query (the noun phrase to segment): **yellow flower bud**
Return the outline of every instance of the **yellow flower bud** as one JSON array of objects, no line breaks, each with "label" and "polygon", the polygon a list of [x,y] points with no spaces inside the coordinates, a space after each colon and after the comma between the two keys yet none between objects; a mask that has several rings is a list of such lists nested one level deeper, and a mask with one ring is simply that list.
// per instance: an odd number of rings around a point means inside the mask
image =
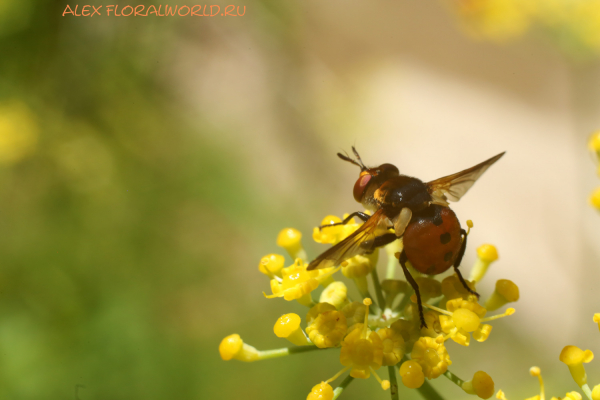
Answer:
[{"label": "yellow flower bud", "polygon": [[424,375],[422,368],[420,364],[414,361],[410,360],[411,361],[406,361],[401,365],[399,373],[402,378],[403,384],[408,388],[415,389],[420,387],[423,385],[425,376]]},{"label": "yellow flower bud", "polygon": [[518,286],[511,281],[505,279],[501,279],[496,282],[495,290],[491,297],[486,301],[485,306],[488,311],[493,311],[501,307],[510,302],[516,302],[519,298],[519,291]]},{"label": "yellow flower bud", "polygon": [[595,313],[593,317],[593,321],[598,324],[600,330],[600,313]]},{"label": "yellow flower bud", "polygon": [[498,255],[496,247],[490,244],[484,244],[477,249],[478,258],[472,270],[471,271],[470,280],[474,282],[479,282],[484,276],[488,269],[490,264],[498,259]]},{"label": "yellow flower bud", "polygon": [[285,260],[283,256],[276,254],[270,254],[263,257],[259,264],[259,271],[273,279],[275,275],[281,277],[281,271],[284,266]]},{"label": "yellow flower bud", "polygon": [[326,382],[322,382],[319,384],[315,385],[312,389],[311,393],[308,395],[307,400],[332,400],[334,395],[333,388]]},{"label": "yellow flower bud", "polygon": [[483,261],[492,262],[497,260],[498,258],[498,253],[496,247],[490,244],[485,244],[478,247],[477,251],[478,257],[482,259]]},{"label": "yellow flower bud", "polygon": [[461,384],[464,391],[470,394],[474,394],[483,399],[487,399],[491,397],[494,393],[494,383],[492,379],[488,374],[483,371],[477,371],[474,375],[472,380]]},{"label": "yellow flower bud", "polygon": [[592,391],[592,400],[600,400],[600,384],[595,386],[594,387]]},{"label": "yellow flower bud", "polygon": [[249,362],[257,360],[259,357],[259,353],[257,349],[252,346],[245,344],[238,334],[232,334],[222,340],[219,346],[219,351],[222,359],[227,360],[236,359],[242,361]]},{"label": "yellow flower bud", "polygon": [[332,283],[331,283],[325,288],[321,294],[319,301],[323,303],[328,303],[334,305],[336,309],[340,309],[344,307],[348,303],[347,292],[347,287],[343,282],[337,281]]},{"label": "yellow flower bud", "polygon": [[[277,238],[277,245],[285,249],[288,253],[293,259],[300,258],[306,258],[302,245],[301,240],[302,236],[301,232],[293,228],[286,228],[281,230]],[[300,256],[304,254],[304,257]]]},{"label": "yellow flower bud", "polygon": [[564,363],[568,366],[572,376],[575,381],[580,387],[587,383],[587,375],[583,363],[589,363],[593,358],[593,353],[589,350],[584,351],[575,346],[565,346],[561,352],[559,357],[560,361]]},{"label": "yellow flower bud", "polygon": [[275,324],[274,328],[274,332],[278,337],[287,339],[293,344],[298,346],[309,345],[311,344],[306,337],[300,326],[301,320],[300,316],[291,312],[290,314],[286,314],[279,318]]},{"label": "yellow flower bud", "polygon": [[592,206],[598,210],[600,210],[600,187],[595,189],[594,190],[589,197],[589,201]]}]

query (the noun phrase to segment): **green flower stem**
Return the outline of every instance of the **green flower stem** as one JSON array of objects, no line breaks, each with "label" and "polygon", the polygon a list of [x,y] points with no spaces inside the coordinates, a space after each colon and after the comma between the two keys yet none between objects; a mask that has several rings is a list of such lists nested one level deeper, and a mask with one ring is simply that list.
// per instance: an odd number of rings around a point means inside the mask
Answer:
[{"label": "green flower stem", "polygon": [[583,385],[582,384],[581,388],[584,393],[588,398],[590,400],[592,400],[592,392],[587,383]]},{"label": "green flower stem", "polygon": [[443,375],[458,386],[462,389],[462,386],[463,384],[465,382],[458,377],[448,370],[443,374]]},{"label": "green flower stem", "polygon": [[444,398],[432,387],[428,381],[429,380],[425,380],[423,384],[420,388],[417,389],[424,399],[429,400],[444,400]]},{"label": "green flower stem", "polygon": [[258,354],[258,360],[262,360],[274,358],[282,357],[294,354],[301,353],[318,350],[324,350],[314,346],[295,346],[291,347],[287,347],[278,349],[259,351]]},{"label": "green flower stem", "polygon": [[399,400],[398,391],[398,385],[397,381],[396,372],[394,366],[388,366],[389,377],[390,383],[390,389],[391,399],[394,400]]},{"label": "green flower stem", "polygon": [[337,388],[334,389],[334,393],[333,400],[337,399],[343,391],[354,379],[352,376],[348,375]]},{"label": "green flower stem", "polygon": [[378,303],[380,309],[383,310],[385,307],[385,302],[383,294],[376,267],[371,270],[373,283],[374,285]]}]

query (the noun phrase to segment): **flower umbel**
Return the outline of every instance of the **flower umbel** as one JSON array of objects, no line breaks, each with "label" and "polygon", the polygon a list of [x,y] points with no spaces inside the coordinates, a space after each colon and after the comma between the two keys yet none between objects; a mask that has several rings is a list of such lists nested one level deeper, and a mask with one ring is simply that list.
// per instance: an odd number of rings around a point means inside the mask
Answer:
[{"label": "flower umbel", "polygon": [[[378,251],[348,258],[337,267],[307,271],[307,256],[301,243],[301,233],[291,227],[280,231],[277,242],[293,258],[293,263],[286,268],[283,255],[270,254],[262,258],[259,264],[259,271],[270,278],[271,295],[263,294],[268,298],[282,298],[288,301],[295,300],[307,308],[304,320],[296,313],[282,314],[273,327],[274,334],[289,341],[292,346],[271,350],[261,351],[247,344],[235,333],[222,340],[219,350],[223,360],[255,361],[313,351],[339,352],[340,371],[330,378],[314,386],[306,399],[313,400],[332,400],[337,398],[353,380],[374,376],[383,390],[389,389],[393,400],[397,399],[398,373],[405,387],[432,391],[427,381],[444,375],[463,391],[488,399],[494,391],[494,381],[483,371],[477,371],[469,382],[462,381],[448,370],[452,363],[445,342],[449,339],[467,347],[471,336],[478,341],[486,341],[491,331],[490,321],[514,313],[511,307],[503,313],[490,317],[485,316],[488,310],[494,310],[519,299],[518,287],[509,280],[499,280],[495,291],[484,305],[479,304],[477,297],[467,290],[457,275],[450,275],[441,280],[415,273],[415,277],[423,304],[428,310],[423,314],[428,328],[421,328],[417,306],[410,301],[414,298],[412,287],[407,281],[394,278],[400,266],[395,255],[403,248],[400,240],[386,245],[385,252],[388,256],[386,278],[380,282],[377,274]],[[359,228],[360,224],[350,220],[346,225],[338,225],[342,219],[328,215],[313,232],[313,238],[317,243],[337,244]],[[485,244],[478,249],[478,257],[470,281],[465,281],[473,291],[491,263],[498,259],[496,247]],[[340,278],[353,282],[363,298],[362,302],[351,300],[346,282],[334,280],[334,275],[340,268],[344,274]],[[388,366],[389,380],[381,378],[378,374],[382,366]],[[336,389],[330,384],[345,373],[346,377]]]}]

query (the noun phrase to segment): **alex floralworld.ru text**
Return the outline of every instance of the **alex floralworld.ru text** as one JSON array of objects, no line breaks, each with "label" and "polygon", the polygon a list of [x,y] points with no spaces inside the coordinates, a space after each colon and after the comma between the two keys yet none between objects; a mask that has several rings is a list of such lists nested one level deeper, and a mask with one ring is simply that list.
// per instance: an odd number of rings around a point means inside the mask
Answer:
[{"label": "alex floralworld.ru text", "polygon": [[144,5],[133,6],[129,5],[124,6],[114,5],[99,6],[85,5],[80,8],[79,5],[75,5],[73,9],[68,4],[63,12],[62,17],[67,15],[88,17],[99,16],[153,16],[197,16],[201,17],[228,16],[245,16],[246,6],[240,6],[228,5],[222,8],[218,5],[208,5],[178,6],[160,5],[157,7],[153,5],[148,6]]}]

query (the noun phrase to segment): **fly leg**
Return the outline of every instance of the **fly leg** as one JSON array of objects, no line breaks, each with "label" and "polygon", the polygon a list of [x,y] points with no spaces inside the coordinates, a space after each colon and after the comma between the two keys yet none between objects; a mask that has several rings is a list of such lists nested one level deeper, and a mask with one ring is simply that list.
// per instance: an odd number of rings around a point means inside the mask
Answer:
[{"label": "fly leg", "polygon": [[399,260],[405,276],[407,280],[410,284],[414,290],[416,295],[421,326],[419,327],[423,328],[427,328],[427,325],[425,321],[420,293],[418,285],[408,270],[406,266],[406,262],[408,259],[404,251],[400,254]]},{"label": "fly leg", "polygon": [[371,216],[367,214],[362,212],[353,212],[341,222],[332,224],[323,225],[319,226],[319,231],[323,228],[347,224],[352,218],[356,216],[364,222],[366,222],[370,217]]},{"label": "fly leg", "polygon": [[459,267],[465,252],[467,241],[467,235],[465,230],[461,228],[461,236],[463,236],[463,241],[457,257],[453,265],[453,267],[460,281],[466,290],[470,293],[474,295],[479,299],[480,295],[475,291],[470,288],[467,284],[458,268]]}]

